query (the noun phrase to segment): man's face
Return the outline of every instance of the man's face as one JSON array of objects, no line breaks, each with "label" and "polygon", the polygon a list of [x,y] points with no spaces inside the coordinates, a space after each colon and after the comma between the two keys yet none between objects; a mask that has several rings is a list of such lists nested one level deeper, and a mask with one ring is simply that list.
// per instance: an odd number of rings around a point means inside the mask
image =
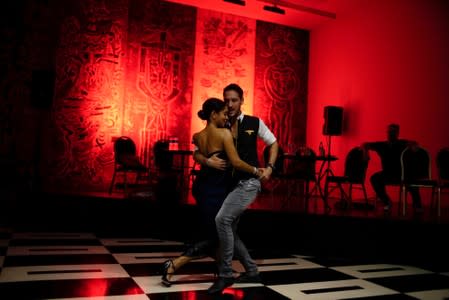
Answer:
[{"label": "man's face", "polygon": [[228,114],[229,118],[234,118],[238,116],[240,114],[241,110],[241,106],[243,103],[243,99],[240,98],[237,92],[233,90],[229,90],[224,93],[224,101],[225,101],[228,108]]},{"label": "man's face", "polygon": [[387,137],[388,141],[392,142],[397,140],[399,135],[399,128],[395,126],[389,126],[387,130]]}]

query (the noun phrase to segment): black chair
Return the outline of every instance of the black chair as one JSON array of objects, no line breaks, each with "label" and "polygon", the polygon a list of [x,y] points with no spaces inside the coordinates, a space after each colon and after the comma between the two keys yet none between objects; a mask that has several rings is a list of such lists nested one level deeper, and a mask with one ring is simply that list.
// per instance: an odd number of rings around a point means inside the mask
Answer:
[{"label": "black chair", "polygon": [[157,200],[164,204],[176,205],[180,203],[181,198],[184,196],[187,189],[184,189],[184,169],[176,165],[175,162],[174,151],[170,151],[170,142],[167,140],[157,140],[153,146],[154,162],[156,178],[155,183],[155,196]]},{"label": "black chair", "polygon": [[192,185],[197,176],[200,174],[201,166],[199,163],[194,160],[189,172],[189,178],[188,187],[189,189]]},{"label": "black chair", "polygon": [[126,194],[128,187],[128,182],[127,177],[128,173],[135,173],[135,183],[136,185],[140,179],[148,180],[149,174],[149,170],[146,166],[141,163],[139,158],[136,154],[136,146],[133,140],[126,136],[120,136],[114,143],[114,170],[111,182],[109,189],[109,194],[111,194],[113,190],[116,183],[117,175],[121,173],[123,176],[123,189]]},{"label": "black chair", "polygon": [[[314,150],[309,147],[302,146],[295,154],[292,158],[288,166],[284,176],[288,178],[291,182],[288,186],[288,199],[293,195],[294,189],[297,193],[301,193],[304,200],[304,208],[306,212],[308,211],[309,201],[313,197],[314,193],[318,191],[320,198],[323,199],[325,211],[329,212],[330,208],[327,202],[327,200],[322,193],[318,180],[318,175],[316,169],[316,154]],[[312,190],[310,190],[310,183],[314,184]]]},{"label": "black chair", "polygon": [[[344,208],[352,206],[353,194],[353,188],[358,188],[362,190],[364,196],[365,204],[368,208],[368,199],[365,184],[366,175],[369,161],[369,156],[365,154],[365,153],[361,147],[353,147],[348,153],[345,160],[344,176],[335,176],[331,175],[327,177],[324,193],[326,200],[329,195],[329,189],[334,187],[339,189],[341,202]],[[343,185],[349,185],[348,193],[345,192]]]},{"label": "black chair", "polygon": [[408,188],[413,187],[423,187],[432,189],[432,202],[433,204],[435,192],[438,187],[438,181],[431,179],[431,158],[429,152],[421,146],[413,145],[404,149],[401,155],[401,191],[400,204],[402,204],[402,215],[406,215],[407,198]]},{"label": "black chair", "polygon": [[437,204],[437,216],[440,217],[441,213],[441,195],[442,191],[449,188],[449,147],[446,147],[439,150],[436,157],[436,163],[438,171],[438,175]]},{"label": "black chair", "polygon": [[173,168],[173,154],[168,151],[169,149],[169,142],[166,140],[159,140],[157,141],[156,141],[153,147],[154,161],[155,166],[158,171],[171,171]]}]

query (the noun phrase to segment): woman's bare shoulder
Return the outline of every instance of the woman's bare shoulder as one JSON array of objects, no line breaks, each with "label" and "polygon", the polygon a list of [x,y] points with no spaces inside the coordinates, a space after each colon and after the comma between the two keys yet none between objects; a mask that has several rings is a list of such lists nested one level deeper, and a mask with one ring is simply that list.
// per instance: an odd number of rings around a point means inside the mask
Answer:
[{"label": "woman's bare shoulder", "polygon": [[203,135],[204,135],[205,131],[204,129],[201,130],[193,134],[193,138],[197,138]]},{"label": "woman's bare shoulder", "polygon": [[201,131],[194,133],[192,137],[192,141],[195,143],[199,143],[197,142],[204,138],[204,130],[201,130]]},{"label": "woman's bare shoulder", "polygon": [[218,128],[218,131],[222,137],[225,137],[232,136],[232,135],[229,129],[225,128]]},{"label": "woman's bare shoulder", "polygon": [[230,132],[230,130],[226,128],[216,128],[217,131],[221,133],[228,132]]}]

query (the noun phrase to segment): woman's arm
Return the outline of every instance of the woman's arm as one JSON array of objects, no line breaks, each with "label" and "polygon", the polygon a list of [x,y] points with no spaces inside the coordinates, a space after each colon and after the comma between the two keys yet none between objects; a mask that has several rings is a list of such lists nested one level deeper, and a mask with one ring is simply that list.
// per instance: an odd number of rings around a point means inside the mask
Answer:
[{"label": "woman's arm", "polygon": [[224,149],[228,157],[230,162],[236,169],[250,173],[256,175],[258,174],[258,169],[254,166],[252,166],[241,160],[235,148],[231,132],[227,129],[223,129],[222,131]]}]

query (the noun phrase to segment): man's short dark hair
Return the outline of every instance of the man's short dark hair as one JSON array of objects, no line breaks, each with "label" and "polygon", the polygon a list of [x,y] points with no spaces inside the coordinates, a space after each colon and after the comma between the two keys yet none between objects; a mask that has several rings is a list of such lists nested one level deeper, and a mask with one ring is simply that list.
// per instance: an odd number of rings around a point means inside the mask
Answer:
[{"label": "man's short dark hair", "polygon": [[232,83],[228,85],[223,89],[223,94],[224,96],[225,92],[232,90],[238,93],[239,96],[242,100],[243,98],[243,91],[241,87],[238,84]]},{"label": "man's short dark hair", "polygon": [[398,125],[400,124],[392,123],[388,125],[388,128],[393,128],[399,130],[400,126]]}]

